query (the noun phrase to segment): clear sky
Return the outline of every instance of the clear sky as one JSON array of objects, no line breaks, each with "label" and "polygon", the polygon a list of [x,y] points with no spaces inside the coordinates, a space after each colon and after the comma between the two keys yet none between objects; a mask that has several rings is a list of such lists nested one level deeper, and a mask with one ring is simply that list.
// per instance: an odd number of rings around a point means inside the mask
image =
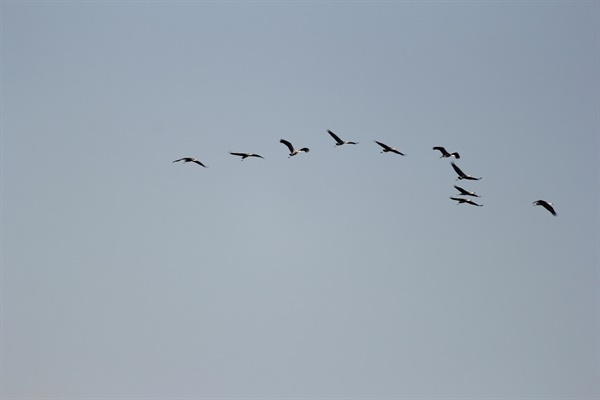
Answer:
[{"label": "clear sky", "polygon": [[[1,251],[1,395],[3,399],[197,398],[592,399],[599,398],[599,3],[595,1],[323,2],[2,1],[1,6]],[[460,152],[459,167],[482,180],[457,182],[449,160],[440,158],[433,145]],[[454,184],[479,193],[481,208],[453,202]],[[289,158],[281,137],[311,152]],[[335,147],[327,129],[360,144]],[[407,155],[383,154],[373,140],[384,141]],[[241,161],[229,151],[257,152],[266,158]],[[531,203],[540,198],[554,203],[558,217]],[[201,160],[209,167],[171,162],[188,156]]]}]

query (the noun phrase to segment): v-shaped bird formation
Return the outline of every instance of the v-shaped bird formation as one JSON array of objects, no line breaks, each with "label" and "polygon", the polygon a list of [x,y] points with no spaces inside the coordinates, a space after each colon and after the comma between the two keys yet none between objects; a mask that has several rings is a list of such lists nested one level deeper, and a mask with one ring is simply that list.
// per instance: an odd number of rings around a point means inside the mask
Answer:
[{"label": "v-shaped bird formation", "polygon": [[[472,191],[469,191],[455,184],[454,187],[459,193],[449,197],[450,199],[456,201],[456,205],[467,204],[479,207],[483,206],[469,197],[475,197],[480,198],[481,196]],[[311,150],[307,147],[297,148],[289,141],[285,139],[281,139],[278,141],[289,149],[288,159],[301,153],[307,153]],[[477,177],[467,174],[453,161],[450,164],[457,175],[456,180],[464,180],[477,181],[482,179],[482,177]],[[441,152],[440,158],[453,158],[457,160],[461,158],[458,152],[448,152],[443,146],[434,146],[433,150]],[[337,134],[330,130],[326,132],[335,140],[335,147],[351,144],[356,146],[359,142],[345,140],[341,139]],[[406,154],[380,141],[374,140],[374,142],[382,148],[381,153],[394,153],[401,156],[405,156]],[[248,158],[259,158],[263,159],[266,158],[256,153],[248,152],[231,152],[228,154],[239,157],[242,161]],[[541,199],[533,202],[533,205],[542,206],[554,216],[557,215],[552,203]],[[189,162],[197,164],[205,168],[209,168],[203,162],[191,157],[185,157],[172,161],[175,163],[183,161],[184,164]]]}]

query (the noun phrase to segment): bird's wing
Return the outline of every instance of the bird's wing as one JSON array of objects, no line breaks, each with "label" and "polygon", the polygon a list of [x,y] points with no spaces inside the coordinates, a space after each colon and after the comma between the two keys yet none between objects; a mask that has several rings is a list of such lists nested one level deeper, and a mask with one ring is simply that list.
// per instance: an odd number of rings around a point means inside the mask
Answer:
[{"label": "bird's wing", "polygon": [[389,151],[393,150],[392,149],[391,147],[381,142],[375,140],[375,142],[383,148]]},{"label": "bird's wing", "polygon": [[294,148],[293,146],[289,141],[282,139],[280,139],[280,143],[281,143],[287,146],[291,154],[294,150]]},{"label": "bird's wing", "polygon": [[456,185],[454,185],[455,188],[464,195],[470,194],[469,192],[460,187]]},{"label": "bird's wing", "polygon": [[553,207],[549,204],[547,203],[543,205],[553,216],[556,216],[557,214]]},{"label": "bird's wing", "polygon": [[466,176],[466,175],[453,161],[451,164],[456,173],[460,176]]},{"label": "bird's wing", "polygon": [[455,152],[454,152],[450,154],[452,155],[450,156],[454,156],[456,159],[460,159],[460,157],[459,153]]},{"label": "bird's wing", "polygon": [[264,157],[258,154],[254,154],[254,153],[249,156],[261,158],[264,159]]},{"label": "bird's wing", "polygon": [[308,153],[310,150],[309,148],[305,147],[303,149],[302,147],[299,151]]},{"label": "bird's wing", "polygon": [[245,156],[247,155],[244,153],[230,152],[231,155],[240,156],[242,157]]},{"label": "bird's wing", "polygon": [[437,150],[441,152],[444,155],[449,155],[449,153],[444,149],[446,148],[439,146],[435,146],[437,147],[433,147],[433,150]]},{"label": "bird's wing", "polygon": [[461,203],[466,201],[466,200],[462,198],[450,197],[450,199],[457,201]]},{"label": "bird's wing", "polygon": [[173,163],[185,160],[185,158],[180,158],[182,159],[174,160]]},{"label": "bird's wing", "polygon": [[207,168],[206,165],[205,165],[201,162],[197,160],[193,160],[191,161],[203,167]]},{"label": "bird's wing", "polygon": [[534,203],[534,204],[543,206],[546,209],[553,215],[556,216],[557,214],[552,206],[552,204],[544,200],[539,200],[535,202]]},{"label": "bird's wing", "polygon": [[400,155],[405,156],[405,154],[401,152],[396,149],[391,149],[391,151],[395,153]]},{"label": "bird's wing", "polygon": [[327,132],[331,135],[338,144],[342,144],[343,142],[336,134],[329,130]]}]

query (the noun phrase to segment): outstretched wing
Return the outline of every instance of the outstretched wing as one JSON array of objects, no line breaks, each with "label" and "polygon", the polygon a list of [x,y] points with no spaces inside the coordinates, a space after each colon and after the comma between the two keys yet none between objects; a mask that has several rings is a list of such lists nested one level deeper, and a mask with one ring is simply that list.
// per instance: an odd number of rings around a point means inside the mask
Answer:
[{"label": "outstretched wing", "polygon": [[248,157],[256,157],[264,159],[264,157],[258,154],[252,153],[248,153]]},{"label": "outstretched wing", "polygon": [[467,175],[453,162],[451,162],[451,164],[453,168],[458,175],[462,177],[464,177]]},{"label": "outstretched wing", "polygon": [[337,143],[338,144],[342,144],[344,143],[336,134],[329,130],[326,131],[333,137],[333,138]]},{"label": "outstretched wing", "polygon": [[381,142],[374,140],[374,142],[375,142],[383,148],[388,151],[392,151],[393,149],[389,146]]},{"label": "outstretched wing", "polygon": [[450,197],[450,199],[457,201],[460,203],[462,203],[468,200],[466,200],[466,199],[454,197]]},{"label": "outstretched wing", "polygon": [[243,157],[245,157],[249,156],[245,153],[230,152],[231,156],[232,155]]},{"label": "outstretched wing", "polygon": [[443,155],[447,157],[451,155],[446,151],[444,147],[438,146],[435,147],[433,147],[433,150],[437,150],[441,152],[442,154]]},{"label": "outstretched wing", "polygon": [[205,168],[207,168],[207,166],[203,164],[203,163],[199,161],[194,159],[194,160],[191,161]]},{"label": "outstretched wing", "polygon": [[283,139],[280,139],[280,143],[281,143],[287,146],[291,154],[292,153],[294,152],[294,148],[292,144],[288,141]]},{"label": "outstretched wing", "polygon": [[471,193],[460,187],[456,185],[453,186],[463,195],[470,195]]},{"label": "outstretched wing", "polygon": [[470,199],[465,199],[465,201],[469,204],[480,207],[483,206]]},{"label": "outstretched wing", "polygon": [[191,157],[186,157],[173,161],[173,163],[182,161],[187,162],[193,162],[195,159]]},{"label": "outstretched wing", "polygon": [[553,207],[549,204],[547,202],[543,202],[545,203],[541,205],[548,210],[553,216],[556,216],[557,214]]},{"label": "outstretched wing", "polygon": [[544,207],[547,210],[554,216],[558,215],[557,214],[551,204],[551,203],[548,202],[544,200],[538,200],[534,202],[535,205],[539,205]]}]

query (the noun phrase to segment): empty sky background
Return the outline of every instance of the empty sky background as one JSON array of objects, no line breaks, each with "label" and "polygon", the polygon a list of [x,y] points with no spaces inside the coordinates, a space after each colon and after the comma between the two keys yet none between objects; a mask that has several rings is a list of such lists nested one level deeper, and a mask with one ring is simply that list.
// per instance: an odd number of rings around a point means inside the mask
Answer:
[{"label": "empty sky background", "polygon": [[[595,399],[599,398],[599,3],[594,1],[468,2],[21,2],[1,2],[2,134],[1,394],[3,399],[40,398],[418,398]],[[481,195],[481,208],[453,203],[455,172],[432,146],[460,152],[459,167],[483,180],[458,184]],[[281,137],[312,150],[289,159]],[[360,144],[335,148],[327,129]],[[408,155],[382,154],[373,140],[386,142]],[[228,151],[257,152],[266,158],[241,161]],[[171,162],[186,155],[200,159],[210,168]],[[553,201],[559,216],[531,204],[538,199]]]}]

